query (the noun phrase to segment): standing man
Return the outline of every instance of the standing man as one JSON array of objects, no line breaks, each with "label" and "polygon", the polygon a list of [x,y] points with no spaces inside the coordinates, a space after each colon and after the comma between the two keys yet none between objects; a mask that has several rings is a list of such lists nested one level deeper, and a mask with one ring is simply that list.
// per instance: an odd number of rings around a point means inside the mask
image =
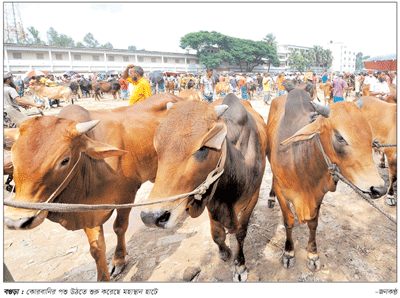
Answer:
[{"label": "standing man", "polygon": [[258,83],[257,90],[257,95],[261,97],[263,90],[263,76],[262,78],[261,74],[257,74],[257,85]]},{"label": "standing man", "polygon": [[129,106],[137,102],[144,100],[152,95],[151,91],[151,87],[149,83],[143,76],[144,72],[142,67],[129,64],[125,70],[122,75],[122,78],[126,80],[129,83],[133,84],[134,88],[130,97],[129,102]]},{"label": "standing man", "polygon": [[383,72],[378,72],[378,79],[375,83],[371,84],[369,94],[371,95],[369,96],[374,96],[382,100],[384,100],[390,92],[390,89],[388,84],[386,81],[386,74]]},{"label": "standing man", "polygon": [[126,79],[125,81],[125,79],[121,77],[119,80],[119,82],[121,89],[121,96],[122,100],[125,100],[128,96],[128,83]]},{"label": "standing man", "polygon": [[247,78],[246,80],[247,75],[245,74],[239,78],[238,85],[241,92],[241,98],[247,100]]},{"label": "standing man", "polygon": [[344,101],[343,94],[343,90],[347,88],[349,88],[348,87],[347,83],[343,80],[343,76],[344,75],[340,74],[337,79],[334,80],[331,84],[332,87],[334,87],[333,93],[334,99],[333,103],[339,102],[340,101]]},{"label": "standing man", "polygon": [[285,88],[282,84],[284,80],[284,77],[281,72],[280,74],[279,72],[277,80],[278,88],[277,97],[282,96],[285,94]]},{"label": "standing man", "polygon": [[210,103],[214,102],[213,101],[214,87],[214,83],[212,79],[213,69],[209,68],[207,71],[206,75],[201,78],[200,83],[200,95],[202,98],[202,99],[207,101]]},{"label": "standing man", "polygon": [[272,78],[270,77],[268,73],[265,73],[263,80],[263,86],[264,100],[264,104],[269,104],[269,100],[271,99],[271,94],[270,96],[271,91],[271,87],[273,84]]},{"label": "standing man", "polygon": [[325,84],[327,82],[328,78],[327,73],[323,73],[325,74],[322,76],[322,82]]},{"label": "standing man", "polygon": [[17,92],[12,86],[13,85],[14,85],[13,79],[13,75],[11,73],[7,73],[6,75],[5,73],[3,80],[4,84],[3,88],[4,102],[4,106],[8,105],[12,106],[15,110],[20,111],[19,106],[31,106],[35,107],[40,108],[44,107],[44,105],[39,103],[31,102],[21,98]]}]

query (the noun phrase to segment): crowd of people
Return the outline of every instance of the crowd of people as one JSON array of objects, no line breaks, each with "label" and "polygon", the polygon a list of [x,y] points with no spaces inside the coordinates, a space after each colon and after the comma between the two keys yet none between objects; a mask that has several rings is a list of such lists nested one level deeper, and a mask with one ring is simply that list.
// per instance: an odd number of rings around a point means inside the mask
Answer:
[{"label": "crowd of people", "polygon": [[[165,87],[168,82],[172,82],[175,90],[192,88],[198,91],[202,100],[213,102],[216,98],[216,84],[222,82],[229,86],[229,91],[247,100],[249,99],[249,91],[263,100],[266,105],[271,103],[272,98],[284,95],[286,91],[283,82],[289,80],[296,84],[307,83],[317,84],[329,82],[333,88],[334,103],[340,101],[353,89],[357,98],[361,96],[364,86],[370,86],[369,94],[384,100],[390,92],[389,85],[396,84],[397,72],[375,72],[371,70],[366,73],[351,74],[327,73],[316,74],[312,72],[278,73],[218,73],[213,69],[209,68],[202,74],[178,74],[162,73],[158,76],[151,73],[145,74],[142,67],[129,64],[121,75],[112,75],[92,74],[88,76],[77,74],[70,75],[65,74],[58,76],[50,75],[32,77],[28,80],[22,80],[20,76],[14,77],[10,72],[4,76],[4,88],[5,103],[16,107],[20,105],[41,107],[44,103],[34,93],[35,103],[22,99],[28,85],[43,85],[49,87],[75,82],[79,84],[84,81],[91,82],[117,81],[121,88],[121,99],[129,99],[129,105],[144,100],[153,94],[167,92]],[[50,103],[59,105],[59,101],[55,100]],[[8,87],[14,87],[15,93]],[[82,90],[83,94],[88,91]]]}]

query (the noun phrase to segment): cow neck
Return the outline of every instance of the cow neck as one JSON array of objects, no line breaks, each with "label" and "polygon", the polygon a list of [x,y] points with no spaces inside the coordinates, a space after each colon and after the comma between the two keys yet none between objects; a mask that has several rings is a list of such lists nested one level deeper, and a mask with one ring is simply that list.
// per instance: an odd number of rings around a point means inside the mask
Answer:
[{"label": "cow neck", "polygon": [[340,171],[337,165],[331,162],[330,158],[328,156],[323,148],[318,132],[315,137],[316,141],[317,144],[323,156],[328,167],[328,169],[332,176],[332,178],[336,185],[338,183],[339,179],[338,173],[340,173]]}]

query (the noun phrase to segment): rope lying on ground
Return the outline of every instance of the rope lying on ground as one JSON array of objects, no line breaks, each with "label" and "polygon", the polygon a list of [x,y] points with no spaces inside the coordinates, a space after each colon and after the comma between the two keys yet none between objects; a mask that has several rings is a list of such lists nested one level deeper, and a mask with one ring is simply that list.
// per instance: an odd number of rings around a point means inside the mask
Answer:
[{"label": "rope lying on ground", "polygon": [[340,180],[349,186],[358,194],[365,200],[389,219],[394,223],[397,224],[396,219],[378,206],[379,205],[376,205],[374,201],[356,186],[341,174],[340,171],[339,167],[335,164],[334,165],[326,154],[323,148],[318,133],[315,138],[316,138],[317,144],[324,157],[334,181],[337,182]]}]

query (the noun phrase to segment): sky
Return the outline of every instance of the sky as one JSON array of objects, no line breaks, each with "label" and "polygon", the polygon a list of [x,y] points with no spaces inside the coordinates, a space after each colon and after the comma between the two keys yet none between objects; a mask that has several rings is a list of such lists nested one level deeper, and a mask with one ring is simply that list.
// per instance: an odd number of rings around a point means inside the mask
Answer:
[{"label": "sky", "polygon": [[153,51],[184,52],[179,46],[181,37],[189,33],[202,31],[216,31],[232,37],[250,39],[256,41],[261,40],[269,33],[274,33],[279,44],[287,44],[311,47],[316,44],[325,47],[331,41],[344,43],[351,50],[371,56],[383,55],[397,52],[397,41],[396,2],[388,3],[335,3],[321,2],[307,3],[303,2],[277,3],[235,3],[231,2],[219,3],[123,3],[99,3],[93,2],[79,3],[57,2],[40,2],[18,3],[20,14],[24,28],[32,26],[39,31],[42,40],[47,41],[46,33],[51,26],[60,34],[65,34],[73,38],[75,42],[82,41],[84,36],[89,32],[102,44],[110,42],[115,49],[127,49],[131,44],[140,49]]}]

